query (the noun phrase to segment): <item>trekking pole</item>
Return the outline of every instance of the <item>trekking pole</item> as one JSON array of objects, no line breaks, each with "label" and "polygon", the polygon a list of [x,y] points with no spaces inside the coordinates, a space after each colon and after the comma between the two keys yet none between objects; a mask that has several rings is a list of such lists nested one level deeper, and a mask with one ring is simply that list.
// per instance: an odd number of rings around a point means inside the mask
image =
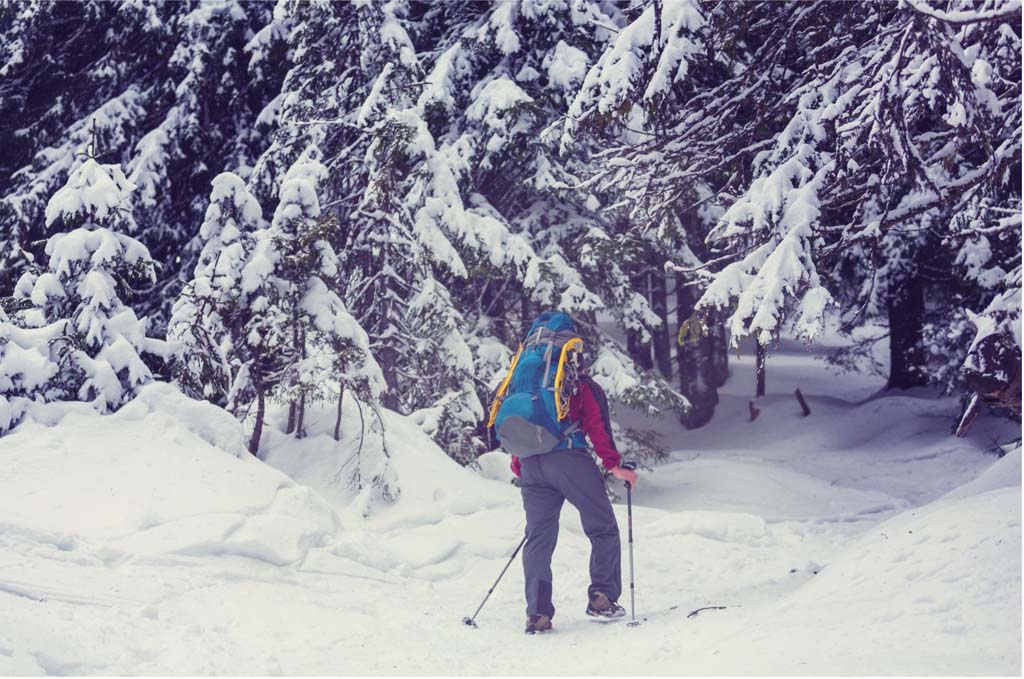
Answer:
[{"label": "trekking pole", "polygon": [[[633,549],[632,503],[631,502],[631,489],[632,485],[629,481],[625,481],[625,485],[627,492],[628,541],[629,545],[630,590],[631,606],[631,621],[627,626],[632,627],[636,627],[640,625],[635,616],[635,599]],[[620,465],[624,469],[635,470],[636,466],[635,462],[626,462]]]},{"label": "trekking pole", "polygon": [[507,563],[502,570],[494,584],[489,590],[478,608],[472,617],[464,617],[462,621],[464,625],[475,628],[478,627],[475,621],[475,618],[483,607],[487,600],[498,584],[528,538],[525,535],[515,550]]}]

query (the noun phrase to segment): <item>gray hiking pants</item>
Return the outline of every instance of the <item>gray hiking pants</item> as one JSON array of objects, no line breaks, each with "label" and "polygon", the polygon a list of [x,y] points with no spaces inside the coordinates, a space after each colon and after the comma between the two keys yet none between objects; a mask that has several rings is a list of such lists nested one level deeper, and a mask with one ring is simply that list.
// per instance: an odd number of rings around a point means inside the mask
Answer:
[{"label": "gray hiking pants", "polygon": [[587,451],[579,449],[563,449],[521,459],[521,473],[519,481],[527,521],[526,534],[527,539],[523,553],[527,615],[542,614],[553,617],[551,560],[557,541],[560,512],[564,501],[568,500],[579,511],[584,532],[591,542],[589,598],[597,591],[603,592],[613,601],[617,601],[621,593],[621,549],[618,525],[606,492],[602,477],[592,457]]}]

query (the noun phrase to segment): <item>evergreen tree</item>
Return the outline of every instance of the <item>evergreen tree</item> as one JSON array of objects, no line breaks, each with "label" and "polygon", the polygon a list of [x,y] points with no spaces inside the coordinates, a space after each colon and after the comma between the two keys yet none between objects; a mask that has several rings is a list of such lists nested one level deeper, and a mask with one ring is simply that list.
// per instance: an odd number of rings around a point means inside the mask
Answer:
[{"label": "evergreen tree", "polygon": [[47,344],[48,338],[46,333],[20,327],[14,323],[0,305],[0,436],[18,424],[35,401],[45,401],[49,394],[48,387],[59,367],[50,357]]},{"label": "evergreen tree", "polygon": [[594,54],[614,23],[601,2],[509,2],[458,8],[431,6],[421,16],[420,50],[432,55],[433,64],[414,108],[401,114],[412,135],[414,171],[406,202],[415,209],[415,228],[440,271],[438,276],[458,292],[456,305],[473,330],[467,342],[478,351],[475,370],[486,378],[477,388],[482,402],[506,370],[492,348],[498,343],[514,346],[534,316],[545,308],[558,308],[592,328],[595,377],[618,399],[640,407],[681,406],[686,402],[657,376],[625,357],[596,324],[597,313],[608,314],[620,323],[644,333],[661,322],[644,296],[636,292],[621,265],[621,246],[608,235],[612,229],[596,197],[571,193],[581,157],[560,155],[556,139],[543,133],[563,115]]},{"label": "evergreen tree", "polygon": [[253,247],[254,232],[262,225],[262,213],[259,203],[247,190],[241,178],[231,173],[222,173],[213,180],[209,206],[199,233],[204,242],[192,279],[184,288],[174,306],[168,329],[168,338],[175,346],[175,359],[172,374],[183,390],[189,395],[231,405],[234,411],[238,403],[231,403],[240,386],[237,382],[241,368],[235,350],[245,332],[250,313],[247,308],[250,300],[241,291],[242,270]]},{"label": "evergreen tree", "polygon": [[153,263],[146,247],[124,232],[134,228],[131,199],[134,188],[118,165],[102,165],[90,157],[73,170],[66,185],[52,196],[45,210],[47,227],[69,229],[49,237],[45,247],[49,265],[41,271],[25,272],[15,289],[15,300],[23,309],[17,313],[21,325],[37,329],[46,339],[47,355],[57,368],[45,390],[47,400],[80,400],[89,402],[100,412],[115,410],[129,400],[153,377],[142,354],[166,355],[164,343],[147,336],[145,319],[138,318],[130,305],[134,289],[154,278]]},{"label": "evergreen tree", "polygon": [[135,234],[159,263],[157,279],[140,291],[139,309],[151,315],[157,331],[162,329],[181,286],[190,278],[199,250],[197,230],[202,220],[210,180],[224,168],[245,174],[264,145],[261,113],[280,85],[278,52],[268,48],[255,60],[257,46],[248,43],[270,19],[270,5],[220,0],[200,3],[11,2],[0,5],[0,140],[5,151],[0,163],[0,286],[8,289],[29,265],[21,250],[41,255],[36,244],[43,239],[43,212],[48,196],[61,186],[73,168],[75,151],[86,146],[94,134],[104,162],[121,162],[130,181],[137,185]]},{"label": "evergreen tree", "polygon": [[255,247],[242,272],[242,292],[247,295],[249,315],[236,348],[247,368],[248,386],[257,399],[257,411],[250,451],[256,454],[264,422],[266,396],[271,396],[289,405],[287,432],[303,436],[305,408],[308,401],[342,398],[346,387],[375,409],[384,388],[380,369],[370,351],[368,337],[333,289],[338,283],[339,260],[329,240],[334,224],[322,216],[316,184],[325,177],[326,168],[312,157],[302,156],[288,170],[278,191],[280,199],[270,226],[256,233]]},{"label": "evergreen tree", "polygon": [[[655,229],[668,213],[711,203],[722,208],[705,240],[713,247],[708,279],[692,322],[708,324],[712,311],[729,312],[725,324],[733,341],[750,334],[766,346],[786,327],[807,340],[821,333],[827,310],[838,307],[846,331],[880,322],[890,328],[890,386],[913,386],[957,371],[965,350],[966,308],[982,309],[992,296],[957,271],[964,263],[956,248],[965,235],[949,225],[965,221],[957,215],[983,204],[993,220],[1020,196],[1019,146],[1014,139],[1020,127],[1018,6],[1012,3],[952,4],[941,10],[919,4],[795,3],[703,4],[683,30],[663,33],[663,54],[692,55],[685,77],[671,88],[674,106],[648,139],[610,149],[592,181],[626,194],[637,204],[632,214]],[[569,141],[605,116],[624,118],[619,82],[658,85],[655,74],[644,80],[643,61],[627,50],[658,14],[689,3],[654,2],[623,32],[589,76],[565,129]],[[952,351],[928,352],[925,344],[944,334]],[[622,77],[602,79],[606,68]]]},{"label": "evergreen tree", "polygon": [[[629,355],[640,365],[657,369],[666,378],[678,377],[679,390],[691,404],[679,417],[690,428],[708,422],[718,401],[717,390],[727,376],[727,353],[723,335],[713,323],[691,329],[688,323],[706,280],[710,252],[703,241],[722,210],[713,204],[713,185],[719,174],[715,168],[677,179],[670,198],[655,195],[660,183],[670,176],[662,166],[657,176],[631,159],[639,147],[665,146],[671,127],[679,123],[678,107],[732,76],[727,57],[716,55],[715,60],[706,57],[710,36],[702,7],[688,0],[636,4],[617,19],[618,31],[610,38],[576,90],[560,127],[562,152],[587,150],[586,179],[580,187],[604,197],[618,216],[607,256],[627,269],[633,290],[646,299],[657,321],[638,326],[626,325]],[[676,336],[689,338],[677,343],[675,360],[670,347]]]},{"label": "evergreen tree", "polygon": [[[276,278],[278,312],[290,334],[283,356],[287,362],[277,387],[278,397],[289,404],[289,421],[286,431],[302,436],[306,400],[324,400],[331,391],[327,385],[352,381],[358,385],[357,394],[375,403],[381,392],[379,369],[370,353],[366,333],[348,312],[339,296],[333,289],[339,274],[339,259],[329,241],[332,223],[322,218],[316,184],[326,176],[326,168],[317,161],[299,159],[287,173],[279,191],[280,201],[268,234],[278,254]],[[350,367],[362,376],[355,379]],[[336,391],[339,400],[344,389]]]},{"label": "evergreen tree", "polygon": [[[325,240],[345,256],[339,259],[335,288],[356,321],[369,335],[370,348],[379,363],[387,387],[381,395],[383,405],[407,413],[444,406],[444,433],[438,440],[456,457],[465,438],[465,427],[451,424],[466,421],[466,408],[471,408],[474,423],[483,413],[473,388],[471,355],[462,336],[464,326],[445,287],[436,279],[434,269],[425,254],[424,235],[417,231],[403,199],[411,135],[389,112],[408,105],[419,68],[415,52],[404,27],[405,2],[348,4],[287,4],[288,11],[275,13],[293,42],[295,60],[285,79],[279,127],[272,144],[257,162],[251,181],[257,195],[272,197],[279,191],[275,178],[306,149],[324,159],[328,174],[321,179],[319,191],[327,211],[323,218]],[[424,423],[429,417],[425,411],[419,418]],[[441,430],[425,426],[433,434]]]},{"label": "evergreen tree", "polygon": [[[186,392],[224,404],[239,415],[257,409],[256,446],[268,397],[291,404],[290,429],[301,435],[307,402],[347,396],[372,409],[369,421],[384,434],[380,405],[412,417],[456,459],[467,463],[490,445],[483,427],[485,405],[526,325],[544,308],[568,311],[584,327],[594,375],[614,399],[652,412],[675,407],[688,427],[708,421],[728,372],[727,346],[752,335],[761,360],[784,331],[811,341],[832,317],[855,340],[833,360],[858,367],[887,341],[890,359],[881,366],[891,387],[985,388],[978,377],[1020,351],[1020,7],[1010,0],[879,3],[664,0],[524,0],[432,3],[415,0],[249,3],[221,0],[197,3],[0,3],[0,291],[15,288],[0,326],[0,386],[8,428],[38,400],[83,397],[113,409],[159,366],[144,353],[153,348],[132,308],[164,327],[176,348],[173,373]],[[358,476],[387,486],[386,446],[365,459]],[[66,222],[70,233],[53,236],[48,225]],[[91,144],[91,158],[82,164],[74,151]]]}]

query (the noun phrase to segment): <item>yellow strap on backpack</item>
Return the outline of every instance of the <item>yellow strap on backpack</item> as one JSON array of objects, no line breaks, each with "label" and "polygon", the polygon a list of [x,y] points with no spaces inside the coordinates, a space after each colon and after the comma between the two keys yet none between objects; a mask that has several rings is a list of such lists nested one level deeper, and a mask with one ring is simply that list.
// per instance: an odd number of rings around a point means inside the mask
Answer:
[{"label": "yellow strap on backpack", "polygon": [[574,338],[565,343],[561,352],[553,386],[554,390],[557,418],[560,422],[568,416],[569,408],[569,399],[562,396],[565,378],[565,364],[570,351],[582,352],[583,348],[583,341],[579,338]]},{"label": "yellow strap on backpack", "polygon": [[487,424],[488,428],[494,425],[500,407],[506,393],[514,371],[523,349],[523,345],[521,343],[516,353],[513,357],[507,374],[499,387],[491,406],[489,418]]}]

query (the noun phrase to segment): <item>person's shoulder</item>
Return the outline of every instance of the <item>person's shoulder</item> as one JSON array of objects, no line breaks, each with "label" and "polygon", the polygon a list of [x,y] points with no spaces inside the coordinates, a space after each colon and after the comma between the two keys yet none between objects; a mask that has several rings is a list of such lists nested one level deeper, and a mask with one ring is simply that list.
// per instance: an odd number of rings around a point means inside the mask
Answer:
[{"label": "person's shoulder", "polygon": [[579,378],[579,382],[581,391],[585,390],[592,395],[603,394],[604,392],[600,385],[589,375],[581,375]]},{"label": "person's shoulder", "polygon": [[582,398],[587,393],[593,394],[592,381],[590,377],[585,375],[580,375],[577,379],[577,387],[575,396]]}]

